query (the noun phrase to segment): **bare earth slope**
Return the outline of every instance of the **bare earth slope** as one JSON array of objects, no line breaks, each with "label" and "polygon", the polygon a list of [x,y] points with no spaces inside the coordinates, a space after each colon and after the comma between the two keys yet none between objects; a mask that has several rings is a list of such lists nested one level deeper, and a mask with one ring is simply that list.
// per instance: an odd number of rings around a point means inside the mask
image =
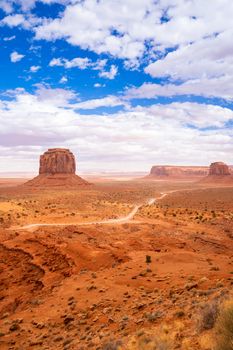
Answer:
[{"label": "bare earth slope", "polygon": [[[125,183],[114,182],[85,187],[80,190],[38,190],[27,187],[0,189],[0,238],[0,348],[4,350],[28,349],[107,349],[104,344],[120,340],[125,349],[133,349],[125,345],[135,339],[141,340],[147,334],[161,332],[161,324],[166,328],[175,348],[196,350],[205,349],[202,338],[208,336],[208,330],[200,334],[197,324],[204,306],[213,300],[222,300],[232,292],[233,263],[232,251],[233,233],[233,188],[193,189],[194,185],[168,183],[164,185],[141,181]],[[90,221],[114,220],[126,216],[143,202],[129,222],[86,225],[81,224]],[[39,227],[34,230],[14,228],[38,222],[67,223],[68,226]],[[149,200],[176,189],[156,202]]]}]

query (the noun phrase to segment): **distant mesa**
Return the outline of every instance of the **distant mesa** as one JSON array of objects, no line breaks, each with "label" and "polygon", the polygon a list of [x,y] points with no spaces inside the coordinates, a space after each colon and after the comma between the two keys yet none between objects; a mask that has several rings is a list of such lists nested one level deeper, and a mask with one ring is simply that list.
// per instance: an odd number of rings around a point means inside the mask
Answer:
[{"label": "distant mesa", "polygon": [[59,186],[66,187],[75,186],[88,185],[89,183],[80,177],[75,174],[76,170],[76,165],[75,158],[73,154],[69,149],[57,148],[48,149],[44,154],[40,156],[40,160],[39,175],[25,184],[26,186],[39,187],[55,187]]},{"label": "distant mesa", "polygon": [[201,180],[201,183],[209,184],[228,185],[232,185],[233,183],[233,173],[231,167],[230,167],[226,164],[222,162],[214,162],[210,164],[208,176],[207,176]]},{"label": "distant mesa", "polygon": [[147,177],[148,178],[153,179],[170,179],[178,178],[176,179],[191,178],[196,178],[203,177],[207,175],[208,175],[208,167],[202,166],[177,166],[165,165],[163,166],[152,166],[150,173]]},{"label": "distant mesa", "polygon": [[231,175],[231,173],[230,169],[227,164],[226,164],[222,162],[213,162],[215,163],[211,163],[209,170],[209,176],[227,176]]}]

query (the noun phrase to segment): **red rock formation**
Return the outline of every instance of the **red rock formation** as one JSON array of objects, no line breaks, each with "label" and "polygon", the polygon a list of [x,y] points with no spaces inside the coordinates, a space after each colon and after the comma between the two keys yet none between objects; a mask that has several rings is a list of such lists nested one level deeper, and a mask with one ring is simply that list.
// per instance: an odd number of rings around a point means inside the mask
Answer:
[{"label": "red rock formation", "polygon": [[75,159],[73,153],[68,149],[63,149],[56,148],[52,149],[48,149],[44,154],[40,156],[40,163],[39,174],[71,174],[75,174],[76,167],[75,163]]},{"label": "red rock formation", "polygon": [[232,186],[233,184],[233,174],[231,168],[226,165],[225,163],[221,162],[215,162],[211,164],[209,168],[209,172],[208,176],[207,176],[201,180],[201,183],[206,184],[226,186]]},{"label": "red rock formation", "polygon": [[209,175],[212,176],[226,176],[231,175],[230,169],[229,168],[225,163],[221,162],[213,162],[215,163],[211,163],[209,170]]},{"label": "red rock formation", "polygon": [[48,149],[44,154],[40,156],[40,162],[39,175],[25,184],[26,186],[39,187],[48,187],[52,186],[61,187],[73,186],[88,185],[89,183],[80,177],[75,174],[76,169],[75,158],[72,152],[68,149],[53,148],[55,149]]},{"label": "red rock formation", "polygon": [[154,166],[151,168],[150,175],[153,176],[169,176],[169,171],[168,167],[164,166]]},{"label": "red rock formation", "polygon": [[151,169],[149,176],[151,178],[157,178],[155,177],[162,178],[171,178],[169,177],[176,178],[188,178],[203,177],[207,175],[208,173],[208,167],[188,166],[153,166]]}]

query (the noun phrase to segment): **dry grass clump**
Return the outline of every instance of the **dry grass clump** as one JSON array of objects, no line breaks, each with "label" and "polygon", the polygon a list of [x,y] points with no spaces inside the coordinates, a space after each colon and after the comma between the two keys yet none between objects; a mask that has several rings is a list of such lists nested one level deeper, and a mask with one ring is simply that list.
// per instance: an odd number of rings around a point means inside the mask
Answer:
[{"label": "dry grass clump", "polygon": [[215,332],[215,343],[214,350],[233,350],[233,300],[229,301],[227,301],[223,306],[216,323]]},{"label": "dry grass clump", "polygon": [[155,331],[151,331],[150,333],[146,332],[143,330],[139,331],[138,334],[130,338],[125,348],[122,348],[122,350],[126,349],[127,350],[170,350],[174,349],[174,342],[177,335],[178,329],[175,331],[169,327],[165,325],[164,325]]},{"label": "dry grass clump", "polygon": [[218,314],[218,303],[215,301],[212,302],[204,305],[201,310],[199,316],[197,323],[197,327],[199,332],[203,332],[203,331],[211,329],[214,327]]},{"label": "dry grass clump", "polygon": [[103,346],[102,350],[121,350],[122,348],[122,343],[119,339],[119,341],[113,341],[109,342]]},{"label": "dry grass clump", "polygon": [[162,334],[160,334],[155,337],[147,336],[140,337],[140,338],[136,340],[132,340],[129,344],[128,343],[126,349],[129,350],[171,350],[173,349],[171,340],[168,335]]}]

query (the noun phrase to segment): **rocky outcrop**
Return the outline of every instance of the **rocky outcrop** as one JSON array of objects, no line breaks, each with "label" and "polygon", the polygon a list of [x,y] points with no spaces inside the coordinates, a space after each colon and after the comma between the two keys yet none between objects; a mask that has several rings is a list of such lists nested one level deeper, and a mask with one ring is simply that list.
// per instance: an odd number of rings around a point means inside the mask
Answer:
[{"label": "rocky outcrop", "polygon": [[231,175],[231,173],[230,169],[225,163],[221,162],[213,162],[215,163],[211,163],[209,170],[209,175],[212,176],[227,176]]},{"label": "rocky outcrop", "polygon": [[56,148],[52,149],[48,149],[44,154],[40,156],[40,163],[39,174],[75,174],[76,168],[75,159],[73,154],[69,149],[65,149]]},{"label": "rocky outcrop", "polygon": [[222,162],[214,162],[210,164],[208,176],[204,177],[201,181],[201,183],[206,184],[212,185],[231,186],[233,185],[233,173],[231,168],[226,164]]},{"label": "rocky outcrop", "polygon": [[49,149],[44,154],[40,156],[40,160],[39,175],[25,184],[25,186],[38,187],[62,187],[64,188],[69,187],[73,187],[83,185],[88,185],[89,183],[80,177],[75,174],[76,168],[75,158],[73,154],[69,149],[57,148]]},{"label": "rocky outcrop", "polygon": [[169,176],[169,171],[168,167],[164,166],[154,166],[151,168],[150,175],[153,176]]},{"label": "rocky outcrop", "polygon": [[208,173],[208,167],[188,166],[153,166],[150,171],[149,178],[162,178],[167,179],[171,177],[172,178],[188,178],[203,177],[207,175]]}]

